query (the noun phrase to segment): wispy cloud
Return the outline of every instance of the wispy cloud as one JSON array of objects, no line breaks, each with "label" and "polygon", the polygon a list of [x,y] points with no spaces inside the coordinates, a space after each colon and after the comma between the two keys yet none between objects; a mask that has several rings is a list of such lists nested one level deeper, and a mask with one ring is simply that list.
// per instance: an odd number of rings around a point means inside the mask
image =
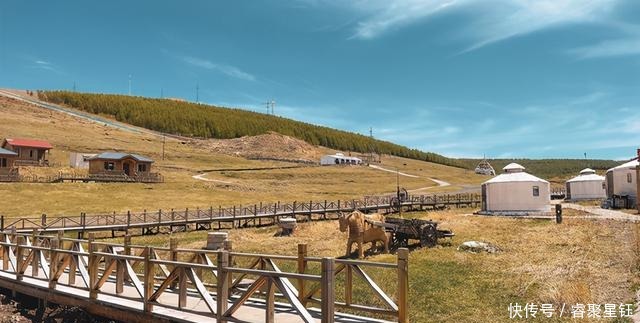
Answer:
[{"label": "wispy cloud", "polygon": [[231,65],[215,63],[208,60],[190,56],[182,56],[181,59],[186,63],[198,67],[219,72],[231,77],[243,80],[250,81],[255,81],[257,77],[236,67]]},{"label": "wispy cloud", "polygon": [[[342,2],[344,6],[356,11],[364,17],[358,21],[354,32],[350,38],[355,39],[372,39],[403,27],[428,20],[443,14],[456,12],[468,14],[466,22],[450,32],[460,34],[461,38],[470,43],[461,53],[475,50],[490,44],[557,26],[575,23],[606,23],[613,20],[610,13],[622,0],[376,0],[372,1],[362,1]],[[328,0],[324,3],[337,3]]]},{"label": "wispy cloud", "polygon": [[635,55],[640,55],[640,36],[636,37],[632,37],[625,39],[610,40],[601,42],[597,44],[572,49],[568,51],[569,54],[577,56],[578,58],[585,59],[622,56]]},{"label": "wispy cloud", "polygon": [[59,67],[52,63],[48,61],[40,59],[30,59],[31,62],[29,66],[30,68],[39,69],[45,70],[61,74],[63,73],[61,69]]}]

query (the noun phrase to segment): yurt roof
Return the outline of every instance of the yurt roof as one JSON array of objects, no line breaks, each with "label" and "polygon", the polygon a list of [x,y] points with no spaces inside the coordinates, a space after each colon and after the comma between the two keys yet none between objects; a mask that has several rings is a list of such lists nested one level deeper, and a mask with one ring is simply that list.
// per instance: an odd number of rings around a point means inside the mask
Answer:
[{"label": "yurt roof", "polygon": [[582,170],[581,170],[579,174],[587,175],[588,174],[595,174],[596,172],[596,171],[590,168],[586,168]]},{"label": "yurt roof", "polygon": [[567,183],[574,182],[593,181],[597,181],[601,182],[604,181],[605,178],[596,174],[587,174],[583,175],[580,175],[573,178],[567,181]]},{"label": "yurt roof", "polygon": [[483,184],[496,183],[519,182],[535,182],[550,183],[545,180],[532,175],[525,172],[516,172],[514,173],[507,173],[501,174],[489,180],[484,182]]},{"label": "yurt roof", "polygon": [[620,169],[630,168],[634,168],[638,166],[639,164],[638,160],[637,159],[625,163],[621,165],[614,167],[608,170],[607,171],[607,172]]},{"label": "yurt roof", "polygon": [[502,168],[504,169],[503,170],[508,172],[509,171],[518,171],[516,170],[522,171],[526,169],[522,165],[515,163],[511,163]]}]

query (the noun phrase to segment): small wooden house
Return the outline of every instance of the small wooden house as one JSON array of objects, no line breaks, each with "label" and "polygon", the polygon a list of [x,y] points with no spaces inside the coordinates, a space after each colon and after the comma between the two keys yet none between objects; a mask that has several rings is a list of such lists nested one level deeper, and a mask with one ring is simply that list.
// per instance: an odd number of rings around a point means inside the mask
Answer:
[{"label": "small wooden house", "polygon": [[104,152],[88,159],[89,165],[89,175],[124,175],[132,177],[142,176],[150,174],[152,165],[155,162],[151,159],[140,155],[115,152]]},{"label": "small wooden house", "polygon": [[17,153],[17,156],[14,162],[16,166],[22,165],[29,166],[48,166],[48,158],[47,158],[49,150],[53,148],[49,142],[41,140],[13,138],[6,138],[2,144],[2,148]]}]

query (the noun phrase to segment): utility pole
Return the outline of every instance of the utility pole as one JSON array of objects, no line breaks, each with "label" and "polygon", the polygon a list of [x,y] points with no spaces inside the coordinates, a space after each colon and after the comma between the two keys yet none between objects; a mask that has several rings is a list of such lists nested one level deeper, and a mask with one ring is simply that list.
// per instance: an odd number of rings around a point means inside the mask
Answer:
[{"label": "utility pole", "polygon": [[196,86],[196,103],[199,103],[199,83],[197,83]]},{"label": "utility pole", "polygon": [[76,92],[76,83],[74,80],[73,87],[73,92]]},{"label": "utility pole", "polygon": [[129,74],[128,85],[128,95],[131,96],[132,88],[132,76],[133,75]]},{"label": "utility pole", "polygon": [[274,115],[275,115],[274,112],[274,108],[276,103],[275,100],[272,99],[271,102],[271,114]]}]

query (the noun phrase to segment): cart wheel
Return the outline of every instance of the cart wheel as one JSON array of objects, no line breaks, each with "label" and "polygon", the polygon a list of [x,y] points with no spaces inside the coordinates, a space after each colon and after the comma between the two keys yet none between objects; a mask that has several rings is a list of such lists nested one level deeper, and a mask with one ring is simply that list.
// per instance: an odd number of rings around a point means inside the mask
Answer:
[{"label": "cart wheel", "polygon": [[422,247],[434,247],[437,243],[437,231],[435,226],[431,224],[427,224],[422,227],[420,238],[421,246]]},{"label": "cart wheel", "polygon": [[402,234],[394,233],[393,236],[392,242],[394,247],[397,248],[407,247],[408,243],[408,239]]}]

